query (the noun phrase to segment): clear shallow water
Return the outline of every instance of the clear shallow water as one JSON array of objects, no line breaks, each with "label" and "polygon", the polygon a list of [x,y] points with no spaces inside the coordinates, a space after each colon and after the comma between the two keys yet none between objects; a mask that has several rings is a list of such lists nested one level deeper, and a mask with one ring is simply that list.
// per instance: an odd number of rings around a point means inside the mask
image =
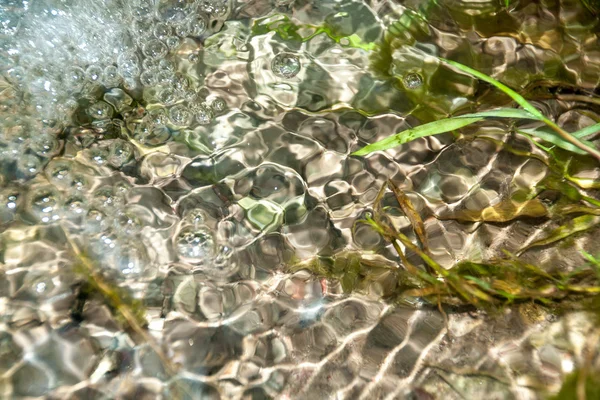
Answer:
[{"label": "clear shallow water", "polygon": [[[450,313],[448,327],[438,309],[398,306],[387,300],[399,283],[392,269],[376,269],[354,293],[343,293],[342,283],[288,268],[297,261],[352,250],[371,252],[392,266],[399,260],[391,245],[360,223],[387,178],[403,188],[423,218],[435,260],[448,267],[460,260],[482,261],[519,248],[552,224],[543,218],[484,224],[466,216],[508,200],[517,202],[549,173],[542,162],[510,150],[516,148],[545,157],[532,143],[510,134],[507,122],[489,121],[456,137],[448,134],[420,140],[363,158],[349,156],[350,152],[408,127],[456,113],[508,105],[510,100],[490,87],[439,65],[433,55],[461,61],[529,94],[539,108],[573,130],[599,121],[597,103],[575,101],[567,96],[597,94],[600,66],[597,8],[577,2],[474,2],[240,1],[167,1],[152,2],[84,1],[2,2],[1,187],[0,371],[3,397],[96,398],[445,398],[538,398],[538,387],[558,388],[564,376],[581,360],[583,339],[593,328],[584,313],[558,317],[534,305],[522,305],[492,319],[477,313]],[[66,237],[92,262],[96,276],[143,302],[148,336],[135,332],[110,301],[91,288]],[[523,255],[547,267],[573,268],[583,262],[578,250],[598,251],[593,230],[567,245],[531,250]],[[411,235],[411,225],[388,192],[383,200],[397,228]],[[584,157],[571,167],[573,175],[597,180],[599,170]],[[390,45],[376,51],[368,44],[384,40]]]}]

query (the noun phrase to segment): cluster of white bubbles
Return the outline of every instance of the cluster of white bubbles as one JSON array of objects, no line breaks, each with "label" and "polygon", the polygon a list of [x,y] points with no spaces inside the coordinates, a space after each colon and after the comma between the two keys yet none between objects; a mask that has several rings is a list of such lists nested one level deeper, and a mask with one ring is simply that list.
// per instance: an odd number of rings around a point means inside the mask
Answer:
[{"label": "cluster of white bubbles", "polygon": [[[219,30],[231,11],[230,0],[0,0],[0,177],[0,224],[14,220],[19,209],[24,210],[19,218],[27,223],[45,225],[59,221],[75,233],[88,236],[92,251],[106,260],[113,252],[121,273],[130,276],[141,275],[146,250],[139,240],[142,226],[150,220],[142,208],[124,202],[128,187],[90,185],[89,180],[111,174],[97,171],[135,169],[136,150],[130,138],[145,146],[163,145],[177,131],[211,123],[216,115],[223,113],[227,107],[223,99],[210,94],[199,79],[192,79],[180,70],[179,62],[201,63],[198,53],[205,38]],[[214,256],[212,233],[182,235],[176,246],[183,259],[195,260]],[[12,185],[10,181],[29,182],[32,186],[28,190]],[[191,49],[196,57],[180,57]],[[79,160],[80,154],[86,161],[80,165]]]},{"label": "cluster of white bubbles", "polygon": [[[132,96],[142,104],[156,104],[155,112],[144,115],[131,114],[131,119],[137,122],[129,124],[126,117],[119,116],[142,143],[152,145],[164,143],[170,136],[167,127],[184,128],[197,124],[209,124],[214,116],[226,109],[222,99],[207,99],[208,94],[201,91],[202,82],[194,82],[178,71],[178,55],[182,46],[189,48],[192,42],[200,50],[202,41],[220,27],[232,8],[226,0],[4,0],[0,4],[0,152],[2,160],[18,161],[18,178],[34,176],[59,148],[57,137],[65,126],[86,122],[104,129],[117,114],[131,111]],[[82,106],[88,120],[73,117],[82,111]]]}]

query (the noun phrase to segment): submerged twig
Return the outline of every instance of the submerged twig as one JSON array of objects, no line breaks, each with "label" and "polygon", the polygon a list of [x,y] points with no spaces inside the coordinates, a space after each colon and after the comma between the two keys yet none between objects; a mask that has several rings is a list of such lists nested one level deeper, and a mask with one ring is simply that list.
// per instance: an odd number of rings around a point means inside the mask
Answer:
[{"label": "submerged twig", "polygon": [[419,214],[414,207],[412,203],[404,192],[390,180],[387,181],[394,194],[403,212],[409,220],[420,243],[425,253],[429,253],[429,247],[426,235],[424,222]]}]

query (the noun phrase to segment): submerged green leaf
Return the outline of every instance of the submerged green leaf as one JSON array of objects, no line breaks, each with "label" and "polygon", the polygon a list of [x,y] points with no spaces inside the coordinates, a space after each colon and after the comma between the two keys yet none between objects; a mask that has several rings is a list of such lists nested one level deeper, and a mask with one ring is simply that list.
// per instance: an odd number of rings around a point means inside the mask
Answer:
[{"label": "submerged green leaf", "polygon": [[507,86],[493,78],[467,66],[460,63],[442,58],[440,58],[443,62],[456,68],[481,80],[491,84],[496,87],[509,96],[523,108],[534,116],[541,120],[546,119],[542,113],[538,110],[522,96]]},{"label": "submerged green leaf", "polygon": [[[441,61],[479,79],[489,83],[501,90],[521,106],[524,110],[508,108],[493,110],[453,117],[429,123],[404,131],[375,143],[369,145],[351,154],[358,156],[366,155],[372,152],[386,150],[422,137],[430,136],[451,131],[460,128],[489,117],[532,119],[544,122],[553,132],[545,131],[541,128],[530,130],[520,130],[522,134],[535,136],[566,150],[579,154],[590,154],[600,160],[600,153],[589,141],[581,141],[580,138],[597,132],[595,126],[589,127],[577,132],[576,135],[572,135],[561,128],[555,123],[547,118],[522,96],[507,86],[491,77],[464,65],[450,60],[440,58]],[[538,144],[541,149],[550,150]]]},{"label": "submerged green leaf", "polygon": [[575,137],[581,139],[594,134],[600,132],[600,123],[596,123],[598,124],[595,124],[579,130],[571,134]]},{"label": "submerged green leaf", "polygon": [[[579,154],[585,155],[587,153],[574,145],[558,136],[552,131],[545,127],[543,127],[532,129],[520,129],[516,131],[522,134],[534,136],[539,138],[545,141],[553,144],[563,149]],[[594,145],[589,142],[584,141],[588,145]]]},{"label": "submerged green leaf", "polygon": [[534,247],[542,246],[553,243],[579,232],[587,230],[599,224],[600,222],[600,216],[590,215],[583,215],[573,219],[568,223],[553,230],[544,238],[536,241],[520,249],[517,253],[518,255]]},{"label": "submerged green leaf", "polygon": [[475,117],[471,118],[464,116],[462,117],[450,118],[421,125],[415,128],[408,129],[397,134],[372,144],[368,145],[350,155],[361,156],[377,151],[386,150],[422,137],[431,136],[455,130],[479,121],[484,117]]},{"label": "submerged green leaf", "polygon": [[468,221],[477,222],[506,222],[523,217],[532,217],[534,218],[548,216],[548,209],[539,199],[535,198],[519,203],[508,199],[491,206],[486,207],[480,210],[475,210],[463,209],[453,210],[436,215],[437,219],[448,220]]},{"label": "submerged green leaf", "polygon": [[455,130],[479,121],[485,118],[507,118],[530,119],[539,120],[539,118],[524,110],[511,108],[501,108],[499,109],[486,111],[447,118],[439,121],[432,122],[409,129],[372,144],[368,145],[352,154],[358,156],[365,155],[375,151],[380,151],[389,149],[422,137],[431,136]]},{"label": "submerged green leaf", "polygon": [[501,108],[497,109],[458,116],[452,117],[453,118],[459,118],[482,117],[512,118],[519,119],[525,119],[540,120],[539,117],[534,115],[528,111],[522,109],[512,108]]},{"label": "submerged green leaf", "polygon": [[451,60],[440,58],[441,61],[477,78],[493,85],[509,96],[522,107],[549,127],[564,141],[570,143],[581,150],[586,152],[600,160],[600,152],[588,143],[584,143],[577,137],[567,132],[561,128],[554,122],[546,117],[522,96],[507,86],[493,78],[467,66]]}]

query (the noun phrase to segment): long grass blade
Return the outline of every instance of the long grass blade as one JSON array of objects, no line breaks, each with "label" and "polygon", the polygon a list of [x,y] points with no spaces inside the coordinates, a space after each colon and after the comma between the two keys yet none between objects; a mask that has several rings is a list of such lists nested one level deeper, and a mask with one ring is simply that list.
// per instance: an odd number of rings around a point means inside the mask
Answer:
[{"label": "long grass blade", "polygon": [[502,108],[498,109],[452,117],[442,120],[429,123],[403,131],[397,134],[369,145],[351,154],[357,156],[362,156],[373,152],[386,150],[422,137],[431,136],[455,130],[479,121],[485,118],[505,118],[528,119],[539,120],[538,117],[525,110],[510,108]]},{"label": "long grass blade", "polygon": [[596,123],[598,124],[595,124],[579,130],[571,134],[575,137],[579,139],[582,139],[588,136],[590,136],[599,132],[600,132],[600,123]]},{"label": "long grass blade", "polygon": [[504,118],[527,119],[537,120],[541,120],[539,117],[532,114],[528,111],[522,109],[514,108],[501,108],[497,109],[480,112],[458,116],[451,117],[453,118],[462,118],[483,117],[487,118],[491,117]]},{"label": "long grass blade", "polygon": [[556,242],[579,232],[587,230],[592,228],[600,223],[600,216],[588,215],[583,215],[573,219],[566,224],[557,228],[548,234],[545,238],[541,239],[521,248],[517,253],[517,256],[532,248],[547,245]]},{"label": "long grass blade", "polygon": [[594,147],[582,142],[576,137],[567,132],[561,128],[555,123],[546,117],[522,96],[507,86],[491,77],[469,67],[454,61],[440,58],[441,61],[459,70],[491,84],[499,89],[509,96],[523,108],[542,121],[554,131],[558,136],[582,150],[600,160],[600,152]]},{"label": "long grass blade", "polygon": [[460,63],[442,58],[440,58],[443,62],[456,68],[481,80],[491,84],[496,87],[509,96],[523,108],[534,116],[541,120],[545,119],[544,115],[531,104],[526,99],[516,92],[507,86],[491,77]]},{"label": "long grass blade", "polygon": [[[520,129],[516,131],[519,133],[534,136],[539,138],[545,141],[553,144],[563,149],[579,154],[585,155],[587,152],[582,150],[574,145],[558,136],[552,131],[548,128],[542,128],[528,129]],[[586,144],[593,146],[593,144],[587,141],[581,141]]]},{"label": "long grass blade", "polygon": [[479,121],[484,117],[468,117],[464,116],[457,118],[450,118],[421,125],[415,128],[408,129],[399,133],[377,142],[366,146],[350,155],[361,156],[377,151],[386,150],[414,140],[420,138],[439,134],[455,130]]}]

